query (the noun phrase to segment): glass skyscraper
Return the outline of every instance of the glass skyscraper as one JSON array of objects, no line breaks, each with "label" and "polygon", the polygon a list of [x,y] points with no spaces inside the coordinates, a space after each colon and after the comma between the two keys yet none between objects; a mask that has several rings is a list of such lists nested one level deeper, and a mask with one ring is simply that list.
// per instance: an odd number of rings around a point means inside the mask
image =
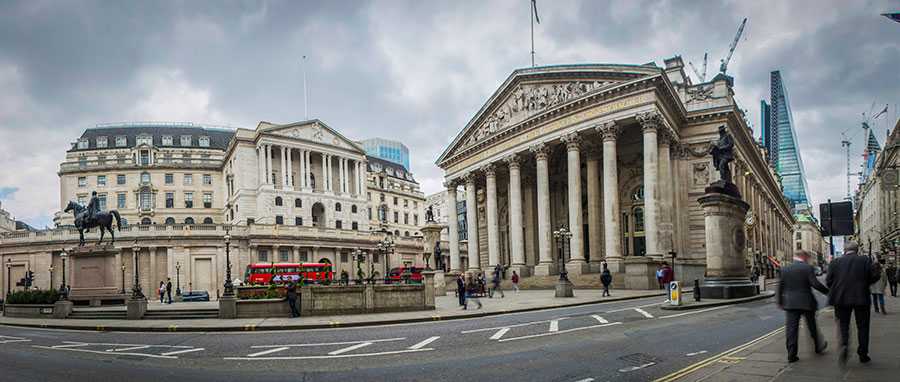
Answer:
[{"label": "glass skyscraper", "polygon": [[763,101],[761,102],[762,136],[762,143],[768,154],[768,159],[775,169],[781,180],[784,195],[788,198],[795,212],[810,209],[807,182],[798,144],[787,91],[779,71],[772,71],[770,78],[770,105]]},{"label": "glass skyscraper", "polygon": [[409,150],[402,142],[379,138],[365,139],[360,142],[367,155],[375,157],[401,165],[408,171],[410,171]]}]

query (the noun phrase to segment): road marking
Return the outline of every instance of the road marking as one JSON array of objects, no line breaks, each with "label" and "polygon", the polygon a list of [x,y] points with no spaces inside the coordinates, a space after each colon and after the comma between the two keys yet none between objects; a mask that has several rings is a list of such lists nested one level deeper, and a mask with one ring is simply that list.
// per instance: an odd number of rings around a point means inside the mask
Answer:
[{"label": "road marking", "polygon": [[574,382],[592,382],[596,379],[592,378],[586,378],[584,379],[582,379]]},{"label": "road marking", "polygon": [[626,368],[620,369],[617,371],[624,373],[630,372],[642,369],[657,364],[654,362],[648,362],[650,363],[643,364],[639,366],[634,366]]},{"label": "road marking", "polygon": [[762,336],[724,352],[701,361],[665,376],[655,380],[654,382],[668,382],[677,380],[713,363],[717,362],[718,360],[738,353],[750,347],[771,337],[779,334],[785,330],[784,326],[783,326]]},{"label": "road marking", "polygon": [[277,347],[279,348],[274,348],[262,351],[256,353],[248,354],[247,357],[255,357],[274,353],[282,351],[287,350],[290,348],[288,347]]},{"label": "road marking", "polygon": [[[170,356],[150,354],[138,353],[124,352],[120,352],[112,353],[104,351],[85,349],[81,349],[70,347],[63,348],[61,347],[50,347],[46,346],[32,345],[33,347],[38,348],[50,350],[57,350],[66,351],[81,352],[99,354],[109,355],[113,354],[117,355],[128,355],[152,358],[169,359],[177,359],[178,357],[174,356]],[[84,344],[87,345],[95,345],[93,344]]]},{"label": "road marking", "polygon": [[308,356],[298,356],[294,357],[290,356],[284,357],[256,357],[252,358],[248,357],[224,357],[225,360],[293,360],[316,359],[348,358],[357,357],[364,357],[388,355],[408,353],[428,351],[433,351],[433,348],[422,348],[418,349],[407,349],[395,351],[391,351],[371,353],[360,353],[348,354],[330,355]]},{"label": "road marking", "polygon": [[691,311],[687,312],[669,315],[658,317],[661,319],[663,319],[683,316],[688,315],[701,313],[719,309],[721,309],[729,307],[731,305],[724,305],[726,306],[721,306],[704,309]]},{"label": "road marking", "polygon": [[134,350],[145,349],[151,347],[148,345],[145,345],[141,346],[135,346],[123,348],[112,349],[108,349],[105,351],[110,352],[129,351]]},{"label": "road marking", "polygon": [[188,349],[173,351],[160,354],[164,356],[169,356],[177,354],[181,354],[200,351],[205,350],[204,348],[194,348],[192,349]]},{"label": "road marking", "polygon": [[650,304],[641,305],[634,307],[630,307],[613,310],[608,311],[607,313],[611,313],[627,311],[632,310],[636,308],[643,308],[648,307],[659,306],[659,303],[652,303]]},{"label": "road marking", "polygon": [[0,344],[12,343],[19,342],[28,342],[32,340],[21,337],[8,336],[0,335]]},{"label": "road marking", "polygon": [[559,330],[559,320],[551,320],[550,323],[549,328],[549,332],[558,332]]},{"label": "road marking", "polygon": [[602,324],[605,324],[610,323],[606,319],[598,315],[593,315],[590,317],[592,317]]},{"label": "road marking", "polygon": [[563,334],[577,331],[610,326],[622,324],[621,322],[612,322],[614,323],[595,325],[589,326],[570,329],[554,332],[549,332],[525,336],[508,338],[499,340],[499,342],[502,342],[541,337],[551,335]]},{"label": "road marking", "polygon": [[701,351],[689,353],[686,354],[687,357],[692,357],[698,355],[707,353],[707,351],[705,350],[701,350]]},{"label": "road marking", "polygon": [[73,347],[88,346],[91,344],[85,343],[78,343],[65,341],[64,343],[68,343],[65,345],[57,345],[51,347],[53,348],[68,348]]},{"label": "road marking", "polygon": [[408,349],[414,350],[422,348],[427,345],[435,341],[441,337],[439,336],[433,336],[418,343],[409,347]]},{"label": "road marking", "polygon": [[505,328],[502,328],[489,338],[491,340],[498,340],[510,330],[509,326]]},{"label": "road marking", "polygon": [[[487,331],[497,330],[505,328],[510,328],[519,327],[550,322],[551,320],[543,320],[539,321],[535,321],[518,324],[496,327],[485,328],[470,330],[463,331],[460,333],[465,334],[474,333],[478,332]],[[572,317],[561,317],[554,320],[564,320]]]},{"label": "road marking", "polygon": [[346,342],[319,343],[305,344],[296,344],[274,345],[259,345],[251,346],[251,348],[262,348],[285,347],[304,347],[323,346],[346,345],[356,344],[368,342],[373,343],[382,342],[399,341],[407,339],[404,337],[402,338],[396,338],[373,340],[348,341]]},{"label": "road marking", "polygon": [[337,355],[348,352],[365,347],[373,344],[371,343],[373,342],[363,342],[365,343],[360,343],[355,345],[344,348],[330,352],[327,354],[334,356],[332,355]]},{"label": "road marking", "polygon": [[635,311],[641,314],[647,318],[654,318],[654,316],[644,310],[640,308],[634,308]]}]

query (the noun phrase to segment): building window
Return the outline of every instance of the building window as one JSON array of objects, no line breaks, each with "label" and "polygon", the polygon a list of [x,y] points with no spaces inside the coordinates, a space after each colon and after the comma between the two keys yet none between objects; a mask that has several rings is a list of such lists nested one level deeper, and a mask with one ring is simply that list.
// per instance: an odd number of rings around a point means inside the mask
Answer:
[{"label": "building window", "polygon": [[115,140],[116,147],[125,147],[127,144],[127,140],[125,136],[117,136],[116,135]]},{"label": "building window", "polygon": [[261,262],[268,262],[268,254],[267,250],[260,249],[259,251],[258,249],[258,261]]},{"label": "building window", "polygon": [[182,135],[180,138],[180,145],[186,147],[191,146],[192,138],[190,135]]},{"label": "building window", "polygon": [[354,204],[355,205],[351,205],[351,213],[357,213],[358,210],[356,205]]},{"label": "building window", "polygon": [[278,214],[275,218],[275,223],[279,225],[283,225],[284,223],[284,221],[283,216],[279,215]]},{"label": "building window", "polygon": [[145,145],[152,146],[152,136],[140,136],[136,137],[136,145]]},{"label": "building window", "polygon": [[118,193],[117,196],[117,207],[118,209],[122,209],[126,208],[126,197],[127,199],[126,193]]},{"label": "building window", "polygon": [[90,141],[89,143],[87,139],[79,139],[78,142],[78,148],[81,149],[85,149],[89,147],[90,145]]},{"label": "building window", "polygon": [[399,214],[396,210],[393,214],[393,219],[394,223],[398,224],[399,222]]},{"label": "building window", "polygon": [[193,208],[193,193],[187,191],[184,195],[185,199],[184,201],[185,203],[185,208]]},{"label": "building window", "polygon": [[210,140],[208,136],[202,136],[198,138],[198,143],[200,147],[209,147]]},{"label": "building window", "polygon": [[192,217],[187,217],[184,222],[186,224],[192,225],[196,223]]},{"label": "building window", "polygon": [[140,208],[143,210],[150,210],[152,207],[152,194],[148,191],[142,191],[139,195],[140,204]]},{"label": "building window", "polygon": [[385,196],[382,192],[380,195],[380,201],[383,202],[385,201]]},{"label": "building window", "polygon": [[413,208],[417,208],[417,201],[413,201]]},{"label": "building window", "polygon": [[335,206],[335,211],[337,212],[341,212],[342,208],[341,203],[336,203]]},{"label": "building window", "polygon": [[356,222],[352,222],[351,226],[352,230],[358,230],[358,223]]},{"label": "building window", "polygon": [[203,204],[204,208],[212,208],[212,193],[204,193],[203,196]]},{"label": "building window", "polygon": [[107,137],[103,136],[96,138],[96,147],[99,148],[106,148],[108,144]]},{"label": "building window", "polygon": [[342,221],[340,220],[336,220],[335,223],[335,228],[338,229],[342,229]]},{"label": "building window", "polygon": [[164,223],[167,225],[174,225],[175,223],[175,219],[173,217],[170,217],[166,218]]},{"label": "building window", "polygon": [[203,219],[203,224],[212,224],[214,223],[212,218],[211,217],[207,217]]},{"label": "building window", "polygon": [[294,204],[296,208],[301,208],[302,206],[302,200],[300,198],[296,198]]},{"label": "building window", "polygon": [[393,197],[393,205],[396,205],[394,206],[398,205],[398,197],[394,196],[396,197]]},{"label": "building window", "polygon": [[367,192],[367,200],[369,201],[373,200],[371,198],[371,192]]},{"label": "building window", "polygon": [[403,199],[403,202],[404,208],[408,208],[409,204],[409,200],[407,199]]},{"label": "building window", "polygon": [[126,175],[122,174],[118,174],[117,177],[117,185],[122,185],[126,184]]},{"label": "building window", "polygon": [[104,194],[98,194],[98,206],[101,211],[106,210],[107,210],[107,196],[104,192]]},{"label": "building window", "polygon": [[203,174],[203,184],[206,185],[212,185],[212,178],[211,174]]},{"label": "building window", "polygon": [[279,252],[279,261],[283,262],[287,262],[290,261],[290,254],[288,250],[286,249],[280,249]]},{"label": "building window", "polygon": [[295,225],[298,226],[302,226],[303,224],[303,222],[302,217],[295,217]]},{"label": "building window", "polygon": [[367,209],[367,216],[370,221],[372,218],[372,209],[373,208],[369,207]]},{"label": "building window", "polygon": [[801,240],[802,238],[802,234],[801,232],[797,232],[796,234],[796,238],[797,240]]},{"label": "building window", "polygon": [[395,230],[394,232],[394,236],[397,237],[401,236],[400,235],[400,231],[399,230]]},{"label": "building window", "polygon": [[141,220],[141,225],[151,225],[152,223],[151,219],[146,217]]},{"label": "building window", "polygon": [[77,178],[78,186],[79,187],[86,187],[87,183],[87,181],[86,177],[82,176]]},{"label": "building window", "polygon": [[410,232],[409,231],[405,231],[404,234],[405,237],[409,237],[410,236]]},{"label": "building window", "polygon": [[83,206],[85,206],[87,202],[87,195],[82,194],[77,196],[77,203]]},{"label": "building window", "polygon": [[404,213],[404,224],[409,224],[409,215],[408,213]]},{"label": "building window", "polygon": [[106,176],[104,175],[98,175],[97,178],[97,186],[100,187],[106,186],[107,182],[106,181]]},{"label": "building window", "polygon": [[276,207],[277,206],[281,206],[283,205],[283,201],[282,197],[278,196],[276,196],[274,202]]},{"label": "building window", "polygon": [[87,161],[86,157],[82,156],[78,159],[79,168],[83,169],[87,167]]},{"label": "building window", "polygon": [[796,248],[797,250],[801,250],[802,248],[801,242],[797,242],[796,244]]},{"label": "building window", "polygon": [[300,261],[303,262],[307,262],[309,261],[307,252],[305,251],[300,251]]},{"label": "building window", "polygon": [[186,185],[192,185],[193,183],[193,178],[192,174],[184,174],[183,179],[183,184]]},{"label": "building window", "polygon": [[141,183],[144,184],[149,184],[151,181],[151,177],[149,173],[145,172],[144,172],[142,173],[141,174]]},{"label": "building window", "polygon": [[141,150],[139,154],[139,157],[140,165],[144,166],[148,166],[150,163],[150,151],[148,150]]},{"label": "building window", "polygon": [[172,146],[173,144],[173,137],[168,135],[164,135],[163,137],[162,135],[162,145],[165,146]]},{"label": "building window", "polygon": [[165,194],[165,207],[168,208],[174,208],[174,193],[172,192],[168,192],[166,193]]},{"label": "building window", "polygon": [[168,173],[166,174],[165,175],[165,184],[169,185],[174,184],[174,174]]},{"label": "building window", "polygon": [[253,218],[247,218],[247,225],[251,225],[255,224],[255,219]]}]

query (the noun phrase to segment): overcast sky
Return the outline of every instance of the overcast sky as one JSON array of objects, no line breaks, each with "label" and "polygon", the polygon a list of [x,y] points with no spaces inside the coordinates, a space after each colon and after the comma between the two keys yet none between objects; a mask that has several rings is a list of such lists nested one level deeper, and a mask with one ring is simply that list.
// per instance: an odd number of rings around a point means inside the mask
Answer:
[{"label": "overcast sky", "polygon": [[[253,128],[261,120],[285,123],[304,119],[301,56],[308,55],[309,118],[319,118],[352,139],[379,137],[402,140],[411,150],[412,169],[426,194],[441,190],[441,173],[433,161],[513,69],[529,66],[530,1],[526,0],[491,1],[409,1],[136,2],[36,1],[0,1],[0,201],[15,216],[37,226],[49,225],[59,205],[58,166],[69,146],[85,129],[98,123],[126,121],[186,121]],[[900,25],[878,14],[900,8],[898,1],[537,1],[541,23],[534,28],[538,65],[585,62],[642,64],[678,55],[697,64],[708,50],[713,75],[744,17],[750,18],[729,67],[741,107],[749,110],[757,127],[760,99],[768,99],[770,70],[781,70],[787,84],[813,203],[842,198],[847,193],[840,133],[848,129],[853,137],[853,164],[857,167],[862,146],[861,113],[891,105],[890,113],[873,124],[882,145],[889,120],[897,121],[894,105],[900,103]]]}]

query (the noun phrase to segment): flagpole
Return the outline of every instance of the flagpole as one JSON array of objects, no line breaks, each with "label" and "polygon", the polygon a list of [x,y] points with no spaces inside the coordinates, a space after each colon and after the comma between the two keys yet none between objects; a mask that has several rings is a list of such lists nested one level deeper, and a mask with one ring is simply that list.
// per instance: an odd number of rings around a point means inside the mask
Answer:
[{"label": "flagpole", "polygon": [[304,109],[305,115],[304,119],[307,120],[309,119],[308,110],[308,94],[307,85],[306,66],[306,62],[307,56],[303,55],[302,58],[303,79],[304,101]]},{"label": "flagpole", "polygon": [[534,8],[533,3],[530,8],[531,12],[531,62],[533,68],[535,65],[535,61],[534,40]]}]

